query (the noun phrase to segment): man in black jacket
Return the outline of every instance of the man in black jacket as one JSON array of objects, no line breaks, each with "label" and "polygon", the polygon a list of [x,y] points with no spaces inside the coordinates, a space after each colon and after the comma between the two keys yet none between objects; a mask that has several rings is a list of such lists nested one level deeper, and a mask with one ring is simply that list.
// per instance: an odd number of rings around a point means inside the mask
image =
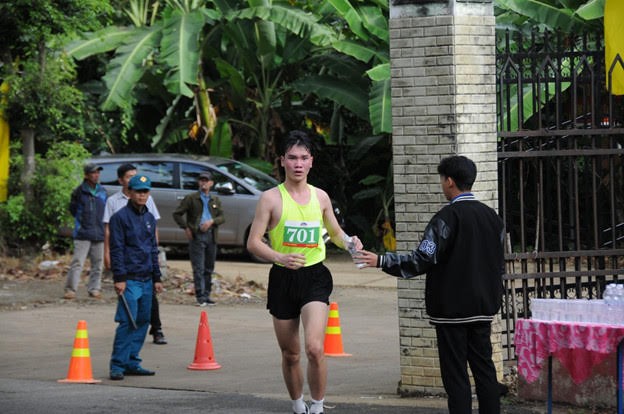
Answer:
[{"label": "man in black jacket", "polygon": [[469,159],[462,156],[452,156],[442,160],[438,166],[442,190],[449,204],[436,213],[426,227],[421,241],[417,249],[408,254],[387,253],[379,255],[366,251],[358,252],[354,259],[368,267],[377,267],[396,277],[411,278],[426,272],[425,302],[430,322],[436,329],[441,375],[448,398],[448,407],[451,414],[471,414],[471,387],[467,370],[468,363],[474,376],[480,413],[496,414],[500,412],[500,390],[492,357],[491,323],[501,306],[503,289],[501,276],[504,272],[504,256],[503,247],[504,229],[503,222],[494,210],[477,200],[470,191],[476,177],[476,165]]}]

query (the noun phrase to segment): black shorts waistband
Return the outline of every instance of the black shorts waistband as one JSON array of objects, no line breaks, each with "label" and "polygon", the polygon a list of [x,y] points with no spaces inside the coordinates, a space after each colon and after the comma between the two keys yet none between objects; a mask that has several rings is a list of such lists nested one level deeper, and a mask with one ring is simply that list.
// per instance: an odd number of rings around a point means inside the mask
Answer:
[{"label": "black shorts waistband", "polygon": [[304,273],[315,272],[319,269],[325,267],[323,262],[322,261],[315,264],[297,269],[291,269],[275,264],[274,263],[272,267],[277,270],[278,270],[283,273],[290,273],[297,274]]}]

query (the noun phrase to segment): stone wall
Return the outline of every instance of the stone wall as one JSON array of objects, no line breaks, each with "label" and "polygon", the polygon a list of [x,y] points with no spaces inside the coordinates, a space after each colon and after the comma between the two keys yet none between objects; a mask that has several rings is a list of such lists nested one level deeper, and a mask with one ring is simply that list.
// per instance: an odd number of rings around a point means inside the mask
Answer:
[{"label": "stone wall", "polygon": [[[392,0],[390,8],[390,45],[392,80],[394,187],[395,198],[397,251],[405,252],[415,248],[428,221],[446,202],[440,190],[437,166],[442,157],[457,154],[468,156],[477,163],[478,175],[473,191],[479,199],[497,209],[496,97],[495,82],[495,21],[491,0],[437,1],[426,3],[421,0]],[[401,366],[400,392],[405,395],[419,393],[440,394],[444,392],[439,370],[435,332],[426,315],[424,301],[424,276],[410,280],[398,280],[398,290]],[[502,378],[502,351],[500,339],[500,321],[493,324],[494,358]]]}]

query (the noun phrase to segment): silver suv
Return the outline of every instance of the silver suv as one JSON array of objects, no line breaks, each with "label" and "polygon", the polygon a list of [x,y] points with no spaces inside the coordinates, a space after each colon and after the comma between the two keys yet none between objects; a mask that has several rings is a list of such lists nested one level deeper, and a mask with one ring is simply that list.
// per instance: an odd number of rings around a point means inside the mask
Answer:
[{"label": "silver suv", "polygon": [[121,189],[117,179],[117,169],[121,164],[130,163],[137,167],[138,172],[150,177],[152,184],[151,194],[161,215],[158,225],[160,244],[169,246],[182,245],[188,243],[184,231],[174,222],[172,214],[186,194],[197,191],[197,176],[204,171],[211,171],[215,184],[212,190],[221,200],[226,222],[220,226],[218,234],[218,243],[221,248],[245,248],[250,227],[254,217],[256,205],[262,192],[277,185],[277,180],[246,164],[233,160],[219,157],[182,154],[121,154],[94,157],[89,160],[103,167],[99,181],[104,185],[109,195]]}]

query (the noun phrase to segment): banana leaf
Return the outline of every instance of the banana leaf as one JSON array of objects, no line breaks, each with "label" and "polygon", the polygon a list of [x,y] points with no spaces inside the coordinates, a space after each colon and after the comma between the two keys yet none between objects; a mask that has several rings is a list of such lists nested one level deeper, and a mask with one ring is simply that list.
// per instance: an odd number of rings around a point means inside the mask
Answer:
[{"label": "banana leaf", "polygon": [[[275,25],[270,21],[259,20],[259,21],[254,22],[254,37],[256,45],[256,54],[265,68],[269,69],[273,67],[277,41],[276,38]],[[268,0],[248,0],[250,7],[270,7],[271,5]]]},{"label": "banana leaf", "polygon": [[361,39],[368,40],[369,36],[364,29],[362,20],[358,12],[351,4],[348,0],[328,0],[334,7],[339,13],[340,16],[345,19],[349,27],[353,33],[357,35]]},{"label": "banana leaf", "polygon": [[222,79],[226,79],[233,92],[232,97],[234,101],[233,103],[240,106],[244,104],[246,97],[245,93],[246,91],[246,86],[244,78],[237,68],[221,58],[215,58],[213,61]]},{"label": "banana leaf", "polygon": [[156,148],[163,140],[167,136],[166,132],[169,125],[174,115],[176,107],[180,100],[181,96],[177,95],[167,109],[164,116],[160,119],[159,125],[156,128],[156,134],[152,137],[151,146],[152,148]]},{"label": "banana leaf", "polygon": [[576,10],[576,14],[585,20],[592,20],[600,18],[604,16],[604,13],[606,0],[591,0]]},{"label": "banana leaf", "polygon": [[570,8],[559,8],[538,0],[497,0],[499,6],[513,11],[521,15],[526,16],[536,22],[544,24],[552,28],[558,28],[569,34],[573,30],[582,28],[584,23],[582,19],[574,15],[574,9]]},{"label": "banana leaf", "polygon": [[125,42],[129,37],[133,35],[134,30],[128,28],[122,27],[111,26],[95,32],[85,33],[85,38],[69,43],[65,50],[68,55],[78,60],[81,60],[94,55],[110,51],[115,49]]},{"label": "banana leaf", "polygon": [[219,120],[214,132],[211,142],[210,155],[219,156],[227,158],[232,158],[232,133],[230,124],[227,121]]},{"label": "banana leaf", "polygon": [[380,39],[387,45],[389,41],[389,35],[388,18],[379,7],[367,6],[362,6],[360,9],[361,17],[364,27],[370,32]]},{"label": "banana leaf", "polygon": [[174,8],[164,20],[163,34],[161,44],[162,59],[166,62],[169,68],[165,81],[166,88],[174,95],[180,94],[191,98],[194,94],[187,85],[197,85],[197,70],[199,66],[199,37],[204,24],[204,15],[198,10],[187,12]]},{"label": "banana leaf", "polygon": [[391,81],[389,77],[383,80],[373,82],[370,93],[369,108],[370,120],[374,134],[385,133],[392,133],[391,96]]},{"label": "banana leaf", "polygon": [[390,63],[385,63],[376,66],[372,68],[366,72],[370,79],[374,81],[382,81],[390,78],[391,74],[390,73]]},{"label": "banana leaf", "polygon": [[362,119],[369,120],[367,104],[368,102],[368,96],[365,90],[358,88],[354,88],[348,83],[334,77],[320,75],[316,75],[300,79],[292,83],[293,88],[301,93],[308,94],[314,94],[321,98],[328,99],[338,103],[346,108]]},{"label": "banana leaf", "polygon": [[[506,131],[519,131],[519,114],[518,89],[517,85],[511,85],[509,89],[510,106],[509,111],[504,111],[501,122],[502,126],[501,130]],[[522,92],[523,114],[522,124],[529,120],[535,113],[533,103],[533,84],[524,85]],[[548,83],[546,88],[541,88],[539,92],[537,112],[547,103],[546,96],[554,97],[555,93],[555,83]],[[561,92],[563,92],[571,86],[571,82],[561,82]]]},{"label": "banana leaf", "polygon": [[339,40],[332,44],[333,48],[342,53],[346,54],[355,58],[365,63],[370,62],[373,57],[378,57],[378,54],[376,50],[355,41],[345,40]]},{"label": "banana leaf", "polygon": [[249,19],[251,20],[259,18],[264,20],[271,21],[278,25],[299,36],[303,36],[308,34],[312,43],[318,46],[328,46],[336,40],[334,32],[324,25],[318,23],[318,18],[299,9],[278,5],[268,6],[254,7],[226,14],[226,19],[230,21],[234,21],[238,19]]},{"label": "banana leaf", "polygon": [[161,32],[153,27],[149,29],[145,28],[134,30],[123,45],[117,48],[115,57],[110,62],[105,75],[103,79],[109,92],[101,106],[103,110],[113,110],[117,108],[126,106],[130,92],[138,82],[146,69],[144,62],[147,57],[156,49],[161,36]]}]

